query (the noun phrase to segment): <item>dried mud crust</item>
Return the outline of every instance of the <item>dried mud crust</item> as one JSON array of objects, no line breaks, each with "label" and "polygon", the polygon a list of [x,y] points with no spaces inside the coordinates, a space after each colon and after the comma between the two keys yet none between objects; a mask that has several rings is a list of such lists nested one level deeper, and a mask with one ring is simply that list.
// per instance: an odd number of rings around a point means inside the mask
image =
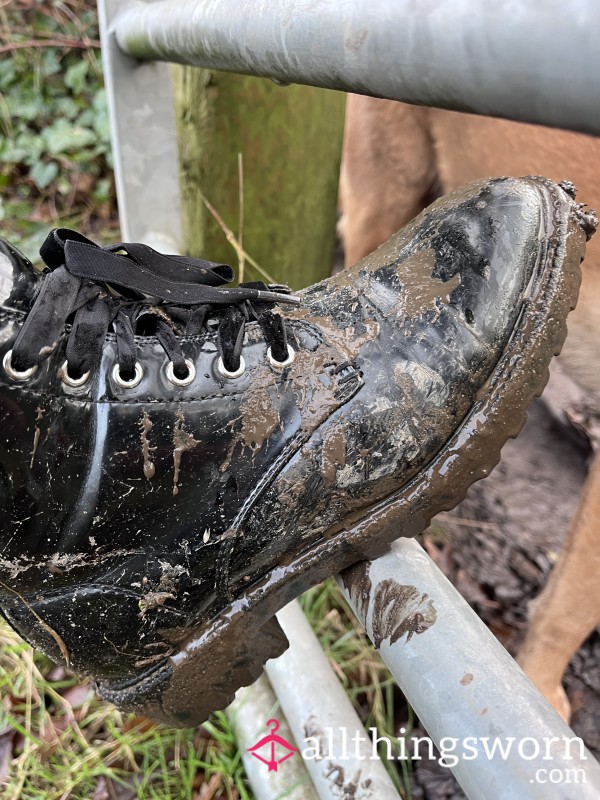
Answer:
[{"label": "dried mud crust", "polygon": [[[501,448],[508,439],[516,436],[525,424],[529,402],[542,391],[548,379],[548,369],[552,356],[559,353],[567,333],[566,316],[576,305],[585,233],[573,207],[566,228],[561,218],[565,201],[551,182],[537,190],[545,195],[546,226],[556,231],[545,252],[540,253],[514,333],[472,409],[440,452],[412,481],[382,501],[326,531],[323,542],[270,573],[189,640],[185,648],[144,679],[130,685],[99,685],[100,694],[122,707],[175,725],[196,724],[215,710],[225,707],[233,698],[234,691],[258,678],[265,661],[282,653],[288,644],[273,615],[283,606],[311,586],[362,559],[378,557],[400,536],[413,536],[425,530],[433,516],[460,503],[472,483],[487,476],[500,459]],[[573,246],[568,258],[565,247],[568,237],[579,237],[579,247]]]}]

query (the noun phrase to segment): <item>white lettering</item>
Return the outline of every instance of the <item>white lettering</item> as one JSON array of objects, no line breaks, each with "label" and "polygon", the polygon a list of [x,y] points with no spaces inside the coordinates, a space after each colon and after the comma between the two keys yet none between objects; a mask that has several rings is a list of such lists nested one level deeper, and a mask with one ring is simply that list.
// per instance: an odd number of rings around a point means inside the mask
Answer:
[{"label": "white lettering", "polygon": [[[585,771],[581,768],[571,768],[564,771],[565,778],[564,782],[567,783],[586,784],[586,776]],[[571,780],[571,776],[573,776],[575,780]]]},{"label": "white lettering", "polygon": [[359,761],[363,761],[367,759],[367,756],[361,753],[361,747],[362,743],[368,742],[368,738],[362,735],[360,731],[356,731],[352,739],[354,746],[354,755],[355,759]]},{"label": "white lettering", "polygon": [[406,739],[404,735],[406,733],[406,729],[402,726],[399,731],[398,740],[398,760],[406,760],[408,757],[406,753]]},{"label": "white lettering", "polygon": [[546,746],[545,749],[545,755],[543,756],[543,760],[554,760],[554,756],[551,753],[551,747],[552,743],[556,742],[560,742],[560,737],[545,737],[544,740]]},{"label": "white lettering", "polygon": [[573,760],[573,756],[571,756],[571,745],[574,741],[579,747],[579,758],[583,760],[587,760],[585,753],[585,747],[583,741],[580,737],[563,737],[566,746],[565,753],[565,759],[569,760]]},{"label": "white lettering", "polygon": [[[525,760],[533,760],[539,756],[540,749],[539,742],[535,738],[531,737],[525,737],[519,741],[518,746],[518,752],[521,758]],[[534,752],[530,755],[526,755],[524,748],[524,744],[527,742],[531,742],[534,746]]]},{"label": "white lettering", "polygon": [[490,741],[490,737],[481,737],[480,740],[483,746],[483,749],[488,759],[491,760],[495,757],[497,752],[499,753],[502,759],[506,760],[509,756],[512,749],[512,746],[515,741],[515,737],[507,737],[506,742],[507,746],[503,748],[502,740],[495,738],[492,741],[492,747],[487,747]]},{"label": "white lettering", "polygon": [[562,782],[562,771],[559,769],[552,769],[549,773],[549,778],[551,783],[556,784]]},{"label": "white lettering", "polygon": [[427,756],[429,760],[434,760],[433,745],[432,740],[428,737],[411,737],[411,742],[413,746],[413,760],[422,760],[420,753],[420,743],[425,742],[428,747],[428,756]]},{"label": "white lettering", "polygon": [[476,759],[478,755],[478,750],[477,745],[478,741],[477,737],[466,737],[463,741],[463,751],[469,751],[471,755],[467,755],[463,752],[462,758],[467,761]]},{"label": "white lettering", "polygon": [[369,731],[372,737],[372,754],[369,760],[379,760],[378,745],[381,743],[385,743],[386,747],[386,755],[384,756],[388,761],[393,760],[391,740],[385,735],[379,737],[377,728],[371,727]]},{"label": "white lettering", "polygon": [[437,760],[440,766],[452,768],[459,763],[459,759],[455,754],[456,747],[459,741],[459,738],[449,737],[442,737],[439,744],[440,758]]},{"label": "white lettering", "polygon": [[301,753],[304,760],[321,760],[321,743],[319,738],[315,736],[309,736],[304,739],[305,744],[312,743],[312,746],[309,746],[302,749]]}]

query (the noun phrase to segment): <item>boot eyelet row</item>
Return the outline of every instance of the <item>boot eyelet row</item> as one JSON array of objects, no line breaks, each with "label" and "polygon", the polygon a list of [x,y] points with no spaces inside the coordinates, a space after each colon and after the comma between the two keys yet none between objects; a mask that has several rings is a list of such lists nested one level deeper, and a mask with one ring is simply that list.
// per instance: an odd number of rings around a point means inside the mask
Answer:
[{"label": "boot eyelet row", "polygon": [[185,359],[185,363],[187,368],[187,375],[181,378],[176,375],[174,371],[174,365],[173,361],[169,361],[166,368],[166,377],[172,384],[178,387],[186,387],[192,384],[196,376],[196,370],[192,361],[188,359]]},{"label": "boot eyelet row", "polygon": [[118,363],[113,366],[112,373],[112,379],[119,388],[128,389],[135,388],[141,382],[143,375],[143,368],[137,361],[134,368],[134,375],[130,380],[125,379],[121,376],[120,367]]},{"label": "boot eyelet row", "polygon": [[240,362],[237,370],[233,371],[228,371],[225,367],[222,357],[219,357],[217,363],[216,368],[220,375],[228,379],[234,379],[239,377],[244,374],[246,367],[244,358],[240,355]]},{"label": "boot eyelet row", "polygon": [[78,378],[75,378],[70,375],[68,371],[68,362],[66,359],[62,365],[59,373],[62,381],[67,386],[73,388],[79,388],[85,385],[88,381],[91,373],[88,371],[83,374]]},{"label": "boot eyelet row", "polygon": [[12,365],[12,348],[4,355],[3,362],[3,367],[6,373],[12,380],[21,382],[29,380],[36,372],[38,368],[37,364],[23,371],[16,370]]},{"label": "boot eyelet row", "polygon": [[[185,363],[188,371],[186,377],[180,378],[175,375],[173,362],[169,361],[166,367],[166,377],[174,385],[178,387],[186,387],[192,384],[196,376],[195,366],[191,360],[185,358]],[[119,388],[126,389],[132,389],[139,385],[143,376],[143,369],[139,362],[136,362],[134,375],[130,380],[124,379],[121,375],[119,363],[115,364],[112,370],[112,379]],[[22,371],[16,370],[11,364],[12,349],[5,354],[3,361],[3,369],[12,380],[22,382],[31,378],[38,369],[37,365]],[[62,382],[67,386],[73,388],[80,388],[88,382],[90,377],[90,370],[76,379],[69,374],[68,363],[65,359],[59,372]],[[235,379],[240,377],[244,374],[246,367],[244,359],[241,355],[238,369],[234,371],[226,370],[222,357],[218,358],[216,369],[221,376],[227,379]],[[281,370],[291,365],[295,359],[296,353],[288,343],[287,347],[288,357],[283,361],[277,361],[272,355],[271,346],[267,350],[267,358],[271,366],[275,369]]]},{"label": "boot eyelet row", "polygon": [[270,364],[274,369],[281,370],[290,366],[294,362],[296,354],[295,350],[288,344],[287,349],[288,357],[283,361],[278,361],[273,357],[271,347],[267,348],[267,357]]}]

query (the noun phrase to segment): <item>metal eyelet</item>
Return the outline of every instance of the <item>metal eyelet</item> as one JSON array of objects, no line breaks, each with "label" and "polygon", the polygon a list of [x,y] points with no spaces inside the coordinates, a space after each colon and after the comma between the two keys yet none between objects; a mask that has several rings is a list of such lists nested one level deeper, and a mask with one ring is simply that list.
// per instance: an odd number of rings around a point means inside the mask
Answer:
[{"label": "metal eyelet", "polygon": [[3,367],[8,376],[15,381],[25,381],[32,377],[38,369],[37,364],[25,370],[21,371],[16,370],[12,365],[12,348],[4,355],[3,362]]},{"label": "metal eyelet", "polygon": [[141,382],[143,375],[143,370],[139,362],[135,362],[135,373],[132,379],[128,380],[123,379],[120,373],[120,367],[118,363],[113,366],[112,373],[112,378],[119,388],[128,389],[134,388]]},{"label": "metal eyelet", "polygon": [[283,361],[277,361],[272,355],[272,351],[270,346],[267,350],[267,358],[271,366],[276,369],[283,369],[291,365],[294,361],[296,354],[295,350],[288,344],[287,347],[288,357]]},{"label": "metal eyelet", "polygon": [[175,374],[173,361],[169,361],[166,368],[166,376],[169,381],[176,386],[181,387],[189,386],[194,380],[196,375],[196,370],[192,361],[185,358],[185,362],[188,372],[186,376],[182,378],[177,377]]},{"label": "metal eyelet", "polygon": [[240,363],[238,369],[234,371],[228,371],[225,367],[223,362],[222,357],[219,357],[216,368],[219,373],[224,377],[228,379],[234,379],[240,377],[246,370],[244,357],[240,355]]},{"label": "metal eyelet", "polygon": [[62,365],[59,372],[62,382],[67,386],[74,388],[78,388],[84,385],[89,379],[90,375],[90,371],[86,372],[78,378],[74,378],[69,375],[68,368],[68,362],[66,359]]}]

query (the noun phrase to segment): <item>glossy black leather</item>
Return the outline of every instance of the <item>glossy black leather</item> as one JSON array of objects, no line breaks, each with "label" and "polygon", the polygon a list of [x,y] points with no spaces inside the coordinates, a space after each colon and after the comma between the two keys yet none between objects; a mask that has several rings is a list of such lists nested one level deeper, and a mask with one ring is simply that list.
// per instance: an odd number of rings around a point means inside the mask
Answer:
[{"label": "glossy black leather", "polygon": [[[145,375],[136,389],[122,390],[114,383],[115,340],[108,336],[100,369],[82,389],[69,388],[61,381],[64,341],[27,382],[15,382],[0,368],[0,581],[0,604],[7,619],[27,639],[60,662],[64,654],[48,627],[60,635],[74,668],[102,679],[129,679],[161,662],[201,622],[215,616],[237,593],[295,552],[311,546],[333,525],[402,485],[436,453],[465,416],[510,337],[540,249],[539,234],[545,224],[536,181],[503,180],[480,182],[435,204],[378,251],[351,270],[303,291],[300,310],[282,309],[297,357],[283,372],[270,366],[259,325],[248,324],[243,354],[247,371],[232,381],[219,376],[214,332],[182,341],[184,353],[196,365],[196,379],[187,389],[174,386],[166,379],[166,356],[154,337],[137,337],[138,358]],[[0,260],[3,307],[0,313],[0,359],[12,347],[37,279],[29,263],[4,242]]]}]

